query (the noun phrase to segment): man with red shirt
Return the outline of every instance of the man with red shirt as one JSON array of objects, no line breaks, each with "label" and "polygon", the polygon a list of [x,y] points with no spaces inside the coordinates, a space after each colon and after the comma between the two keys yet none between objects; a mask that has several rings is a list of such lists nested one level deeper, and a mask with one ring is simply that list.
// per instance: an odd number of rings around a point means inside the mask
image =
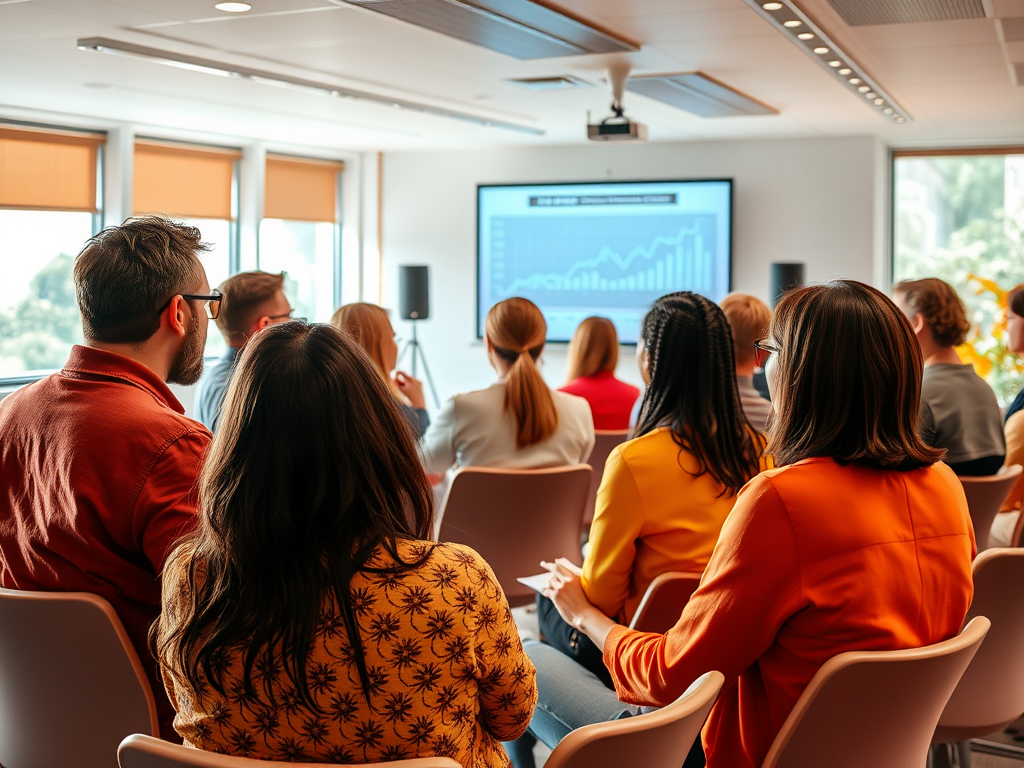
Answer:
[{"label": "man with red shirt", "polygon": [[64,369],[16,392],[0,402],[0,584],[7,589],[92,592],[108,600],[119,615],[151,680],[164,738],[175,739],[172,711],[147,645],[148,628],[160,613],[160,570],[180,536],[192,530],[195,521],[197,473],[211,434],[200,424],[190,419],[165,383],[194,384],[201,376],[208,317],[216,317],[219,307],[197,255],[206,249],[197,229],[155,217],[142,217],[107,229],[90,240],[75,261],[74,278],[86,344],[74,347]]}]

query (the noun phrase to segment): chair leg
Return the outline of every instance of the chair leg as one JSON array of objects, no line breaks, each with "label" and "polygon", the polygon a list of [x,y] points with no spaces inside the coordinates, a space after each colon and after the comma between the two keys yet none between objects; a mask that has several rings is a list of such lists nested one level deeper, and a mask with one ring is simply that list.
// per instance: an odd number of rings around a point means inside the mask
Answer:
[{"label": "chair leg", "polygon": [[957,743],[956,746],[956,751],[959,768],[971,768],[971,751],[970,742],[965,740]]},{"label": "chair leg", "polygon": [[950,753],[949,744],[933,744],[929,751],[929,768],[953,768],[953,765]]}]

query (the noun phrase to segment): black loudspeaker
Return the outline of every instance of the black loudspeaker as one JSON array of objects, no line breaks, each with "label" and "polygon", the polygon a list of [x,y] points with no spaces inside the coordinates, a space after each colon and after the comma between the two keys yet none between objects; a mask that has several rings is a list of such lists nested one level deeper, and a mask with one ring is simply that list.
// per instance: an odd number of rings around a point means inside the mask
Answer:
[{"label": "black loudspeaker", "polygon": [[422,320],[429,318],[429,281],[428,266],[418,266],[404,265],[399,267],[399,313],[402,319],[409,320]]},{"label": "black loudspeaker", "polygon": [[770,275],[769,294],[773,307],[786,291],[801,284],[805,281],[805,263],[772,263],[770,267]]}]

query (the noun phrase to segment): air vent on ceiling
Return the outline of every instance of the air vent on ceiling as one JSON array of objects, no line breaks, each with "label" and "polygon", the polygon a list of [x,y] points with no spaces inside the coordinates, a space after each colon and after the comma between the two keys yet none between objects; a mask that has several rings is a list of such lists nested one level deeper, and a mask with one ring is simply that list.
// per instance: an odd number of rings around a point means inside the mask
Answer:
[{"label": "air vent on ceiling", "polygon": [[641,76],[628,80],[626,86],[628,91],[640,94],[702,117],[718,117],[748,115],[778,115],[778,111],[700,72],[667,75]]},{"label": "air vent on ceiling", "polygon": [[374,11],[521,59],[529,59],[593,53],[608,53],[640,50],[636,43],[595,27],[562,11],[528,0],[385,0],[329,0],[333,3],[355,5]]},{"label": "air vent on ceiling", "polygon": [[593,87],[593,84],[574,76],[555,76],[553,77],[546,77],[511,79],[506,80],[506,82],[534,91],[539,91],[558,90],[571,88],[588,87]]},{"label": "air vent on ceiling", "polygon": [[921,22],[978,19],[986,17],[982,0],[829,0],[830,4],[850,26],[864,26]]},{"label": "air vent on ceiling", "polygon": [[1018,17],[1013,18],[1005,18],[999,19],[999,24],[1001,25],[1004,41],[1008,43],[1024,42],[1024,18]]}]

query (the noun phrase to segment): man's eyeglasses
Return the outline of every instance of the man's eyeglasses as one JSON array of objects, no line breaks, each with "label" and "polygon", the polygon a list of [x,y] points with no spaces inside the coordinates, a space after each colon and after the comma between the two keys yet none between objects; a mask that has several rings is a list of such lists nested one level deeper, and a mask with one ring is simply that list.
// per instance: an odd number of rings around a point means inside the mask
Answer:
[{"label": "man's eyeglasses", "polygon": [[[203,301],[206,313],[209,319],[217,319],[219,315],[220,311],[223,294],[219,291],[214,290],[208,295],[187,294],[183,293],[174,295],[179,295],[184,299],[188,300]],[[167,309],[174,297],[173,295],[159,310],[160,313]]]},{"label": "man's eyeglasses", "polygon": [[764,368],[771,355],[779,353],[778,349],[765,343],[767,339],[761,339],[754,342],[755,364],[758,368]]},{"label": "man's eyeglasses", "polygon": [[266,316],[271,320],[276,321],[281,321],[290,320],[304,323],[307,322],[307,318],[303,317],[294,317],[293,314],[295,310],[291,310],[289,313],[270,316]]}]

